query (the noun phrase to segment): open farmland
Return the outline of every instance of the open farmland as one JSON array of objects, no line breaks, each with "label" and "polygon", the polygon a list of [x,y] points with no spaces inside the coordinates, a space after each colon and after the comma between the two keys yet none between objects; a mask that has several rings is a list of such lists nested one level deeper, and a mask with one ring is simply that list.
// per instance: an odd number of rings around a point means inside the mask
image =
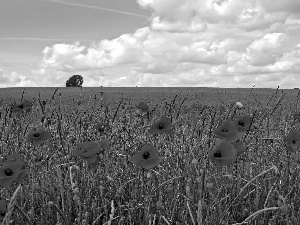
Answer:
[{"label": "open farmland", "polygon": [[[24,169],[27,173],[27,177],[12,183],[9,188],[0,186],[1,198],[7,201],[6,213],[0,215],[0,219],[13,224],[79,224],[204,224],[300,224],[299,154],[295,145],[290,152],[284,139],[292,130],[299,129],[299,121],[293,115],[298,112],[299,90],[252,89],[184,88],[102,88],[33,88],[20,88],[0,89],[0,101],[1,117],[0,144],[2,171],[6,162],[13,153],[18,153],[25,162]],[[234,121],[241,115],[253,115],[249,129],[240,136],[238,141],[246,147],[246,151],[236,156],[232,162],[222,167],[209,158],[209,151],[213,151],[219,143],[214,131],[226,120]],[[97,162],[88,163],[84,158],[74,154],[80,143],[108,140],[109,146],[97,156]],[[135,155],[147,144],[152,144],[161,161],[151,169],[141,168],[128,159]],[[164,115],[171,119],[172,133],[149,134],[149,128]],[[42,129],[51,134],[51,138],[37,145],[28,142],[28,135],[35,130]],[[25,100],[32,101],[32,107],[28,112],[14,113],[11,109],[12,104],[19,104]],[[149,107],[148,112],[142,113],[137,107],[138,102],[145,102]],[[108,128],[100,132],[94,127],[101,122]],[[237,109],[235,102],[240,102],[244,105],[243,109]],[[2,172],[0,179],[3,185],[6,175]]]}]

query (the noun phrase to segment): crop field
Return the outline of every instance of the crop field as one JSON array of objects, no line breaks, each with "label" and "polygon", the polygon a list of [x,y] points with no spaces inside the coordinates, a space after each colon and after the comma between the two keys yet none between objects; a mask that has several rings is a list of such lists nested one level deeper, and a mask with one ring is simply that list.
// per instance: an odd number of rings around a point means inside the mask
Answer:
[{"label": "crop field", "polygon": [[299,90],[263,89],[174,88],[112,88],[100,87],[96,88],[18,88],[0,89],[0,220],[2,224],[69,225],[127,224],[148,225],[156,224],[221,225],[246,224],[295,225],[300,224],[300,160],[299,156],[300,140]]}]

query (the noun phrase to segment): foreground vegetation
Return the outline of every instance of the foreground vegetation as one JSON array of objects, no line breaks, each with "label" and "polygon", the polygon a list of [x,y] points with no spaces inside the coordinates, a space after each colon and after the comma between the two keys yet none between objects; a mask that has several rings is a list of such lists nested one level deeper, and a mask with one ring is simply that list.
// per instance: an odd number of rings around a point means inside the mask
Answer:
[{"label": "foreground vegetation", "polygon": [[[8,205],[0,217],[5,223],[22,224],[182,224],[299,224],[300,218],[299,154],[296,150],[290,152],[284,139],[291,130],[299,129],[299,122],[295,116],[298,109],[299,96],[297,90],[289,96],[280,90],[273,90],[271,94],[250,89],[247,93],[233,95],[222,90],[214,99],[212,92],[219,89],[206,91],[157,92],[108,92],[103,89],[97,92],[86,93],[79,89],[73,89],[74,92],[57,90],[46,96],[42,92],[35,91],[35,96],[27,95],[28,91],[4,95],[5,90],[1,90],[0,106],[1,119],[0,143],[1,165],[5,164],[12,154],[18,153],[25,162],[26,177],[15,182],[8,188],[0,187],[1,199],[7,201]],[[233,120],[244,114],[253,116],[250,127],[240,139],[248,149],[227,166],[218,166],[207,157],[218,141],[213,131],[227,120]],[[74,153],[81,142],[108,140],[109,146],[92,165]],[[161,159],[155,167],[148,169],[138,167],[129,159],[148,144],[152,144]],[[150,134],[149,129],[163,114],[170,118],[174,128],[171,134]],[[28,135],[35,129],[43,129],[51,134],[51,138],[36,146],[28,141]],[[11,107],[27,99],[33,102],[31,110],[14,113]],[[136,107],[139,102],[146,102],[150,109],[144,113]],[[239,100],[245,106],[240,111],[234,104]],[[108,126],[102,130],[96,129],[98,123]]]}]

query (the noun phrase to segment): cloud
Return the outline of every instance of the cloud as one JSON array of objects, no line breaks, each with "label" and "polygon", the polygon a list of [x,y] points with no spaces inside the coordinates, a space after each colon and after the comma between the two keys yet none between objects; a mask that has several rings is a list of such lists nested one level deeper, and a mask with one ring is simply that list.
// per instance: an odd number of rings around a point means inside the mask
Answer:
[{"label": "cloud", "polygon": [[269,0],[258,1],[250,0],[241,1],[227,0],[207,0],[201,1],[189,0],[185,1],[165,0],[137,0],[141,7],[151,11],[152,15],[149,19],[149,26],[138,29],[133,33],[124,34],[116,38],[109,40],[105,39],[87,46],[78,42],[70,43],[65,42],[46,47],[43,52],[43,58],[38,69],[33,73],[37,83],[52,85],[64,85],[65,80],[72,74],[82,74],[85,80],[84,85],[89,86],[111,85],[116,86],[189,86],[250,87],[255,83],[257,87],[275,87],[279,84],[286,85],[283,87],[293,88],[294,82],[300,82],[299,72],[300,48],[300,11],[299,2],[288,0],[287,5]]},{"label": "cloud", "polygon": [[31,77],[27,77],[23,75],[16,73],[18,72],[13,72],[9,74],[6,74],[1,68],[0,71],[0,88],[7,87],[15,87],[32,86],[36,86]]},{"label": "cloud", "polygon": [[284,48],[286,48],[285,44],[287,44],[287,35],[286,35],[282,33],[271,33],[267,34],[263,37],[252,42],[246,49],[246,54],[247,54],[245,58],[248,62],[250,65],[257,66],[263,66],[271,64],[274,64],[277,60],[283,56],[284,52]]}]

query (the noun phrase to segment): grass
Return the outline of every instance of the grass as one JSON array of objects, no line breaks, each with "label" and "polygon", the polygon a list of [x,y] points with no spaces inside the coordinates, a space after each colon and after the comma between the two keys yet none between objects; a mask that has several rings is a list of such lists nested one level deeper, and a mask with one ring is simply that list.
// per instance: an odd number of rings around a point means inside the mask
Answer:
[{"label": "grass", "polygon": [[[292,113],[298,111],[298,90],[242,89],[182,88],[123,88],[118,89],[110,88],[60,88],[55,93],[55,88],[33,88],[25,89],[0,89],[3,107],[0,119],[0,153],[4,161],[11,153],[19,153],[25,161],[29,176],[9,189],[0,188],[1,198],[7,199],[9,203],[5,224],[52,224],[94,224],[210,224],[215,225],[220,224],[300,224],[299,153],[288,153],[282,138],[292,129],[298,129],[299,125],[292,122]],[[254,113],[254,119],[250,130],[241,138],[247,146],[247,151],[237,158],[235,162],[225,167],[219,167],[211,163],[207,156],[216,138],[212,132],[223,120],[236,118],[236,113],[232,105],[238,100],[245,105],[244,113]],[[91,168],[80,158],[71,153],[78,143],[93,140],[101,140],[106,138],[110,140],[110,147],[96,168]],[[134,155],[147,143],[152,143],[160,156],[164,158],[160,164],[149,171],[138,168],[127,160],[129,156]],[[170,116],[175,127],[174,135],[149,135],[148,129],[163,114]],[[35,127],[43,127],[51,133],[52,139],[38,147],[34,147],[25,142],[26,134]],[[12,102],[20,102],[21,98],[34,101],[32,111],[17,118],[9,113],[9,107]],[[94,132],[93,125],[104,120],[110,120],[111,131],[103,136]],[[149,119],[137,112],[136,104],[140,101],[145,101],[150,107]],[[44,109],[40,106],[40,101],[47,101]]]}]

